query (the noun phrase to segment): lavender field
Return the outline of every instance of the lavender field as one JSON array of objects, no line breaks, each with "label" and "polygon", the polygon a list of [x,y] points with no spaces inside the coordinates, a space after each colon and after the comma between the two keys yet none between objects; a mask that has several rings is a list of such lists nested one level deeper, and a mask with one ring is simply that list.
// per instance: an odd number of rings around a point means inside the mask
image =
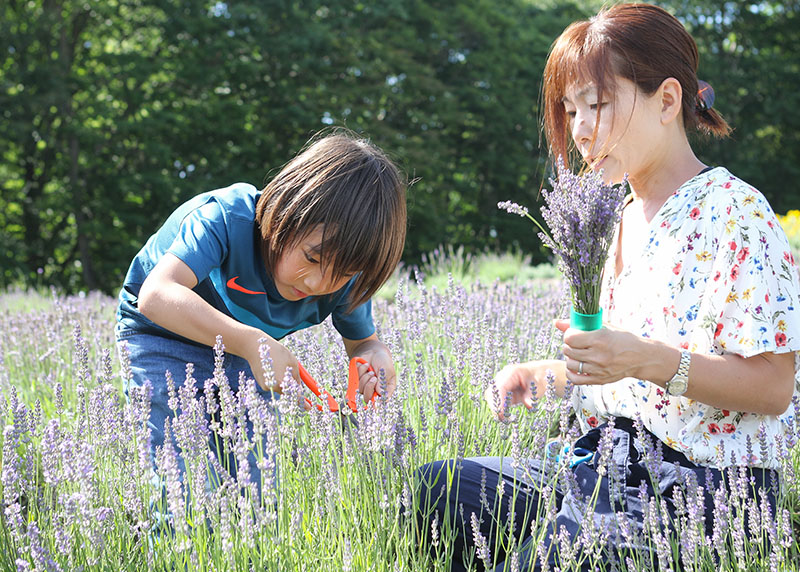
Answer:
[{"label": "lavender field", "polygon": [[[357,429],[334,414],[303,410],[293,396],[302,389],[294,385],[274,404],[257,398],[250,380],[236,396],[222,374],[205,382],[220,391],[220,409],[193,394],[190,370],[174,373],[176,420],[170,428],[174,445],[159,452],[156,480],[163,484],[164,496],[154,484],[147,449],[147,393],[136,393],[128,403],[120,391],[128,366],[116,354],[113,342],[115,300],[98,294],[76,297],[44,296],[20,292],[0,294],[0,422],[2,429],[0,564],[1,570],[236,570],[413,571],[449,569],[451,531],[446,526],[427,531],[434,544],[433,557],[421,546],[413,515],[419,501],[413,473],[422,464],[436,459],[505,454],[509,463],[542,455],[549,438],[568,440],[576,435],[567,401],[545,394],[531,411],[516,408],[505,422],[494,421],[482,399],[484,389],[504,363],[557,355],[559,341],[551,326],[552,319],[565,313],[563,286],[554,280],[441,286],[401,278],[395,296],[375,303],[379,335],[394,353],[399,387],[393,399],[357,414]],[[703,536],[702,483],[686,483],[677,518],[669,522],[659,497],[649,500],[645,536],[626,539],[639,548],[612,562],[600,550],[608,531],[588,518],[579,537],[567,538],[555,531],[562,553],[561,570],[800,570],[798,546],[793,529],[800,527],[800,457],[793,443],[761,443],[753,446],[784,448],[784,496],[777,510],[747,496],[748,483],[735,471],[729,472],[733,493],[714,494],[714,537]],[[341,341],[330,323],[294,335],[287,343],[311,373],[342,396],[348,363]],[[532,534],[534,547],[554,531],[546,524],[553,503],[545,503],[526,531],[504,530],[498,539],[510,554],[507,570],[520,570],[520,541]],[[264,476],[261,484],[227,474],[220,462],[208,456],[208,438],[219,440],[241,463],[253,449]],[[484,545],[474,559],[474,570],[493,569],[497,546]],[[571,474],[563,465],[554,465],[549,474],[551,487]],[[247,440],[240,429],[246,416],[254,421],[256,438]],[[185,479],[178,480],[177,451],[188,461]],[[219,486],[205,486],[209,469],[222,476]],[[489,509],[506,499],[487,499]]]}]

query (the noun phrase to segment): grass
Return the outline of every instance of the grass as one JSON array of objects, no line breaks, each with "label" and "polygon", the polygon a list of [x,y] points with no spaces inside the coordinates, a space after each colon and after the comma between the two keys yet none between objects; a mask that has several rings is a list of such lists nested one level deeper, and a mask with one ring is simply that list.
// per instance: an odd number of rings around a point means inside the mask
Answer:
[{"label": "grass", "polygon": [[531,257],[519,251],[512,251],[500,253],[488,251],[476,255],[465,252],[463,246],[455,247],[450,245],[440,247],[436,250],[424,256],[420,265],[406,266],[401,264],[387,283],[377,293],[378,298],[387,301],[392,301],[396,294],[398,285],[401,280],[424,283],[427,288],[437,288],[444,291],[451,282],[468,288],[472,284],[490,285],[496,282],[503,283],[523,283],[555,281],[562,279],[560,273],[554,264],[549,263],[531,264]]},{"label": "grass", "polygon": [[[281,421],[269,414],[260,439],[247,439],[240,433],[217,435],[231,451],[242,445],[253,448],[261,461],[275,460],[279,469],[279,483],[273,483],[270,470],[264,472],[261,497],[221,466],[222,486],[206,491],[200,478],[210,469],[202,454],[192,458],[183,484],[172,477],[170,450],[165,450],[158,476],[177,493],[167,500],[153,493],[149,463],[140,450],[147,437],[142,404],[122,400],[120,376],[125,374],[113,349],[114,299],[96,294],[66,297],[16,291],[0,295],[0,418],[2,428],[0,568],[4,570],[349,570],[353,571],[446,570],[452,531],[444,527],[432,555],[421,544],[412,516],[420,502],[414,476],[418,466],[433,460],[480,455],[504,455],[511,459],[542,457],[545,440],[553,434],[566,438],[574,432],[566,403],[543,398],[534,411],[516,410],[507,423],[494,422],[482,398],[483,390],[504,363],[556,355],[558,342],[551,328],[552,317],[564,314],[564,292],[552,269],[540,268],[541,278],[527,278],[524,255],[465,255],[462,251],[445,249],[431,255],[416,272],[399,272],[389,295],[376,299],[374,311],[380,335],[394,355],[400,384],[394,398],[376,409],[358,412],[358,430],[344,429],[338,416],[300,409],[289,393],[277,404]],[[698,527],[687,519],[672,536],[645,539],[660,544],[660,554],[632,551],[619,568],[654,569],[658,555],[685,570],[769,570],[771,556],[779,570],[797,570],[798,545],[791,537],[771,554],[752,538],[739,545],[730,531],[730,548],[719,555],[712,546],[695,545],[693,554],[682,554],[678,539]],[[340,396],[347,358],[330,322],[292,335],[286,343],[321,382]],[[786,460],[790,474],[782,504],[798,526],[800,456],[795,449]],[[243,415],[258,414],[259,408],[243,399],[221,412],[224,426],[235,427]],[[204,405],[184,391],[177,425],[201,419]],[[729,531],[741,530],[757,514],[745,506],[730,511]],[[498,540],[512,551],[520,547],[519,533],[504,529]],[[544,520],[545,505],[533,521],[536,537],[548,535]],[[612,568],[603,557],[593,564],[599,570]],[[561,568],[569,571],[579,564],[576,556]],[[567,474],[562,468],[550,476],[554,482]],[[160,518],[172,513],[172,526],[164,526]],[[180,387],[183,372],[174,372]],[[228,381],[217,379],[222,392]]]}]

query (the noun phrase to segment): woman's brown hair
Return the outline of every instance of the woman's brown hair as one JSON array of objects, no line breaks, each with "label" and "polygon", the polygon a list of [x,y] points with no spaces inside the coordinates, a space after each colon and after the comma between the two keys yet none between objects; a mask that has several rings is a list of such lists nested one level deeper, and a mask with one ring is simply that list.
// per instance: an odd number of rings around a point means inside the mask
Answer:
[{"label": "woman's brown hair", "polygon": [[599,95],[613,92],[615,77],[621,77],[630,80],[645,94],[652,95],[665,79],[672,77],[679,81],[682,89],[682,117],[685,130],[697,129],[723,138],[732,130],[719,113],[712,109],[705,109],[697,103],[698,84],[697,71],[699,58],[697,47],[692,37],[675,17],[656,5],[638,4],[620,4],[601,11],[589,20],[575,22],[565,29],[553,45],[545,67],[543,82],[544,131],[553,156],[568,158],[570,135],[563,100],[567,88],[576,83],[593,83]]},{"label": "woman's brown hair", "polygon": [[392,161],[375,145],[347,130],[340,129],[329,134],[319,134],[266,185],[257,203],[256,216],[262,239],[262,253],[267,270],[270,275],[284,252],[322,225],[323,233],[319,256],[323,271],[331,270],[333,279],[338,280],[350,274],[359,273],[350,293],[349,310],[367,301],[391,275],[401,258],[406,234],[406,181]]}]

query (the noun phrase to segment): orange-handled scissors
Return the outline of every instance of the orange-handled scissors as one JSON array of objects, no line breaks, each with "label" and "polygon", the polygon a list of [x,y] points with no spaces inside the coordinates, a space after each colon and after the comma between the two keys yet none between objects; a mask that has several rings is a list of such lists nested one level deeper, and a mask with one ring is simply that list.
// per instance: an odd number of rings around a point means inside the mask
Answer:
[{"label": "orange-handled scissors", "polygon": [[[366,360],[360,357],[354,357],[349,361],[348,384],[345,396],[348,407],[355,413],[357,410],[356,396],[359,386],[359,381],[358,364],[367,364]],[[304,384],[319,398],[326,401],[330,411],[334,412],[338,412],[340,408],[339,404],[330,393],[320,387],[316,381],[301,364],[298,364],[300,377]],[[375,397],[379,395],[376,387],[369,402],[374,402]],[[306,398],[305,401],[310,408],[313,405],[310,399]],[[316,406],[319,410],[323,410],[322,404],[317,403]],[[375,373],[373,367],[368,365],[369,371]]]}]

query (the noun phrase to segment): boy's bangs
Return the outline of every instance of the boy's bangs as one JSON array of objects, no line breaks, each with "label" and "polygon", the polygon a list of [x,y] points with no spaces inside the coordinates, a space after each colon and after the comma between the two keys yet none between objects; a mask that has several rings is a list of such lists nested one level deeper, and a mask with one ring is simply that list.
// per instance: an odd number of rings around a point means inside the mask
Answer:
[{"label": "boy's bangs", "polygon": [[[373,290],[372,285],[382,283],[391,274],[402,252],[405,235],[404,204],[396,192],[372,192],[373,186],[396,185],[398,181],[385,181],[364,186],[363,191],[354,193],[354,201],[345,203],[339,200],[332,200],[325,208],[326,215],[323,224],[323,236],[320,254],[323,267],[330,268],[335,279],[358,273],[354,297],[358,299],[364,290]],[[396,204],[384,204],[388,200]]]},{"label": "boy's bangs", "polygon": [[323,266],[326,272],[329,267],[335,280],[346,276],[361,273],[372,274],[369,269],[376,269],[381,267],[383,262],[391,257],[391,245],[386,232],[373,223],[367,228],[352,228],[352,225],[342,225],[340,218],[338,222],[326,223],[323,232],[323,240],[320,253]]}]

